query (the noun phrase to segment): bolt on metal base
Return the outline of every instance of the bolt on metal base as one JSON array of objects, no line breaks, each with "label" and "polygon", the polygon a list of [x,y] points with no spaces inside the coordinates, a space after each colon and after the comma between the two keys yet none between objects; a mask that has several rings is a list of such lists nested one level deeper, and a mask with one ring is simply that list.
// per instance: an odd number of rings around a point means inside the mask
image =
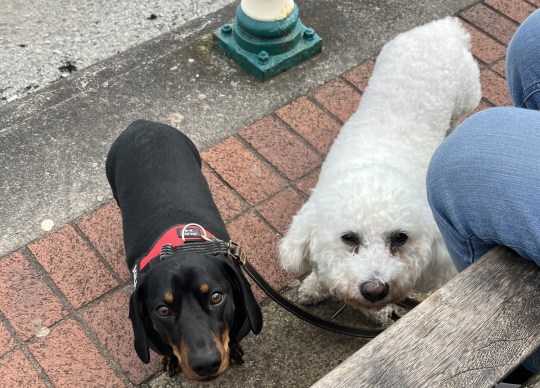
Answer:
[{"label": "bolt on metal base", "polygon": [[305,27],[300,21],[298,9],[295,3],[293,11],[284,19],[271,22],[259,21],[249,18],[242,10],[240,4],[237,8],[235,19],[232,24],[226,24],[214,32],[216,38],[221,49],[245,70],[259,80],[263,81],[291,68],[318,53],[322,50],[322,40],[312,28]]}]

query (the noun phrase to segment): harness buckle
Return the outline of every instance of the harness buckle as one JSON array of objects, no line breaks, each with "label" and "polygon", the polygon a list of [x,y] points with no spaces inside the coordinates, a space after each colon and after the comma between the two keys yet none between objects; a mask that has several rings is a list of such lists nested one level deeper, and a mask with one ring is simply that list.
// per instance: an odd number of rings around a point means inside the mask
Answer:
[{"label": "harness buckle", "polygon": [[229,252],[243,268],[248,261],[248,257],[245,252],[238,244],[231,240],[228,244],[228,250]]}]

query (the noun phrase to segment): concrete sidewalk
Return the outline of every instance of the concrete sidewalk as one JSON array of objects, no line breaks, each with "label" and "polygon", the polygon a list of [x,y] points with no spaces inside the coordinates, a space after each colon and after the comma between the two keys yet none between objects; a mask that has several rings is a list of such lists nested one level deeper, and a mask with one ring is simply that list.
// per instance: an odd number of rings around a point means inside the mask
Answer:
[{"label": "concrete sidewalk", "polygon": [[[147,118],[172,124],[188,134],[203,151],[204,171],[231,234],[248,251],[255,266],[278,288],[283,288],[294,279],[280,271],[275,253],[278,240],[316,181],[318,169],[341,125],[355,110],[372,68],[374,57],[384,42],[399,32],[445,15],[458,14],[472,34],[474,54],[480,62],[484,97],[480,109],[496,105],[510,105],[504,81],[504,58],[506,45],[520,22],[540,5],[538,0],[439,1],[393,2],[392,7],[344,0],[334,2],[298,0],[303,23],[314,28],[324,39],[323,54],[263,85],[247,76],[217,50],[208,33],[232,18],[234,8],[228,7],[96,65],[30,97],[0,109],[0,158],[3,187],[0,234],[0,293],[0,386],[129,386],[143,383],[149,386],[199,386],[180,377],[169,379],[159,374],[156,357],[147,367],[136,358],[127,312],[130,278],[124,263],[119,214],[111,199],[102,168],[110,142],[135,118]],[[250,336],[245,342],[246,363],[206,386],[309,386],[363,344],[362,340],[336,336],[306,325],[269,302],[264,301],[265,328],[259,337]],[[49,233],[42,229],[43,220],[53,220],[56,229]],[[323,314],[328,315],[337,306],[325,304]],[[348,312],[348,319],[355,320],[354,312]],[[265,296],[257,289],[259,300]]]},{"label": "concrete sidewalk", "polygon": [[64,0],[60,2],[53,0],[11,0],[2,2],[2,10],[0,19],[0,107],[44,88],[50,84],[109,57],[178,27],[189,21],[215,11],[232,2],[232,0],[118,0]]}]

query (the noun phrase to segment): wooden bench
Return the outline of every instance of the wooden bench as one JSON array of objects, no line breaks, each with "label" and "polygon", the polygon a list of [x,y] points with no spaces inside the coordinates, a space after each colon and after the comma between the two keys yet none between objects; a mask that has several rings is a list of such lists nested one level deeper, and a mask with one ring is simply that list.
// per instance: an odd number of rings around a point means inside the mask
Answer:
[{"label": "wooden bench", "polygon": [[[540,268],[526,261],[507,248],[497,247],[490,251],[476,263],[465,270],[386,330],[313,385],[318,388],[357,387],[395,388],[410,387],[492,387],[506,376],[540,345]],[[538,381],[529,386],[540,386]]]}]

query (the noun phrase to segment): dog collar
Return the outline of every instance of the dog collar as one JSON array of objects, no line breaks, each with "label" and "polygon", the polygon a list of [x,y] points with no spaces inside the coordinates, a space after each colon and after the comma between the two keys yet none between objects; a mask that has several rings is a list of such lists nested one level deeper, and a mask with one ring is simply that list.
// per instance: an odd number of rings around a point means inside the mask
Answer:
[{"label": "dog collar", "polygon": [[138,274],[144,270],[154,259],[163,259],[171,255],[174,250],[189,244],[193,244],[193,249],[200,245],[199,243],[203,243],[216,240],[214,236],[200,225],[195,223],[176,225],[170,228],[161,235],[146,254],[137,261],[132,270],[134,285],[136,288]]}]

